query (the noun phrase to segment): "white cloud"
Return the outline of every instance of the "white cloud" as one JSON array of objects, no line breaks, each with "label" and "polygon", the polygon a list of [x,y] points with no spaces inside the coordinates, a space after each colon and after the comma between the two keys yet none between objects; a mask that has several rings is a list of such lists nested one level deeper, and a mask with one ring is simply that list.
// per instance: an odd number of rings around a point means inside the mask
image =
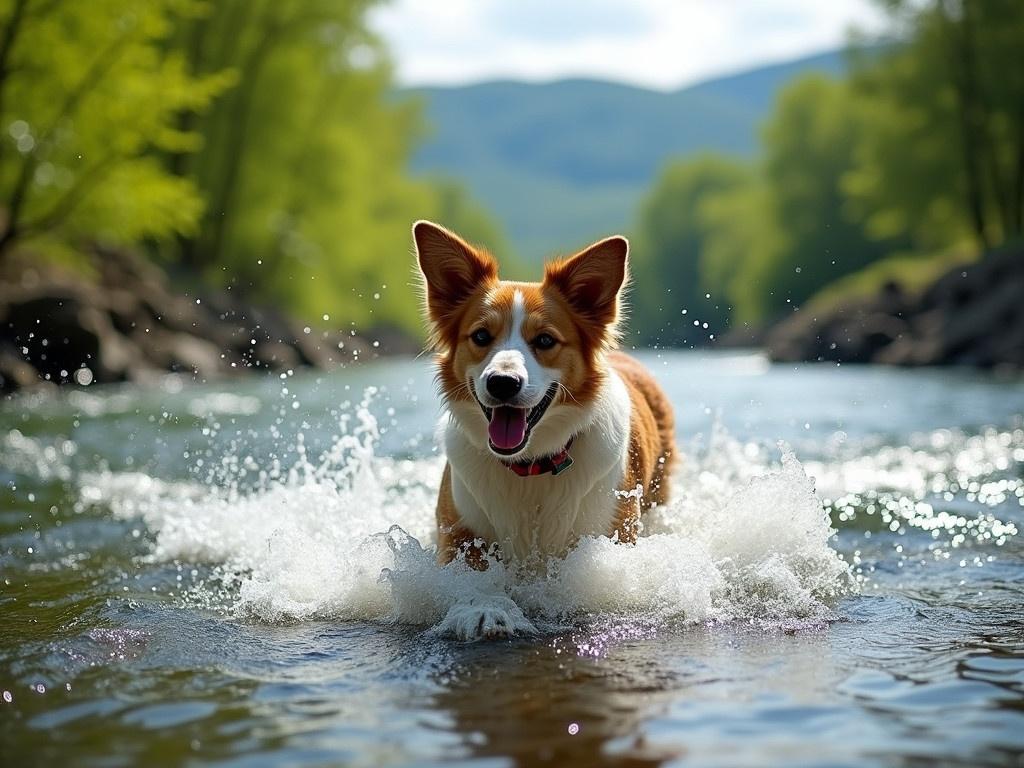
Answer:
[{"label": "white cloud", "polygon": [[580,76],[628,82],[661,89],[672,89],[706,77],[841,46],[850,25],[876,31],[883,15],[870,0],[580,0],[396,0],[372,11],[371,24],[390,45],[400,83],[408,85],[465,83],[495,78],[541,80]]}]

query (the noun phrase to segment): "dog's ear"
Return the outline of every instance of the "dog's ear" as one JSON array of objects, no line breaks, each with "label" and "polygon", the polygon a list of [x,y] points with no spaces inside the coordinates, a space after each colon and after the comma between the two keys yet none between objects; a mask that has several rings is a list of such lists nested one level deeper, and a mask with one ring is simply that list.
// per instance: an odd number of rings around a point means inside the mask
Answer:
[{"label": "dog's ear", "polygon": [[627,279],[628,241],[625,237],[616,235],[597,242],[570,258],[548,264],[545,269],[545,283],[557,289],[565,298],[577,313],[602,326],[613,325],[618,318],[620,292]]},{"label": "dog's ear", "polygon": [[449,324],[454,318],[460,305],[481,285],[497,278],[497,264],[489,254],[474,248],[452,232],[432,222],[421,220],[413,224],[412,233],[419,266],[425,280],[427,309],[434,324]]}]

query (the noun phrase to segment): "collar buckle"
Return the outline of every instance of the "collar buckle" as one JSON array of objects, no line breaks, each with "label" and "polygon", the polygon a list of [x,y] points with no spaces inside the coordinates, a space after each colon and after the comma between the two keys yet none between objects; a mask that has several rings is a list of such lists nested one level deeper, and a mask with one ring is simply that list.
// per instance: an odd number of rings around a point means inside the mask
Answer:
[{"label": "collar buckle", "polygon": [[552,475],[557,475],[569,469],[573,465],[573,460],[567,451],[563,451],[562,456],[564,457],[560,462],[556,464],[553,461],[553,465],[550,471]]},{"label": "collar buckle", "polygon": [[573,458],[568,454],[573,441],[572,437],[561,451],[554,454],[529,461],[511,462],[502,462],[509,470],[522,477],[526,477],[546,474],[557,475],[569,469],[573,463]]}]

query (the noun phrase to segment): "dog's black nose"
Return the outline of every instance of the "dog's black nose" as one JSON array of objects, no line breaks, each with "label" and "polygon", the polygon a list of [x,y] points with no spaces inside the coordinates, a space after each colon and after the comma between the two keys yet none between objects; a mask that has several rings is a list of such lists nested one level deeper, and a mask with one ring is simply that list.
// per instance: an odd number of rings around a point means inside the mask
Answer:
[{"label": "dog's black nose", "polygon": [[522,382],[519,377],[512,375],[495,373],[488,376],[486,383],[486,388],[488,393],[495,398],[501,401],[508,401],[518,394],[522,387]]}]

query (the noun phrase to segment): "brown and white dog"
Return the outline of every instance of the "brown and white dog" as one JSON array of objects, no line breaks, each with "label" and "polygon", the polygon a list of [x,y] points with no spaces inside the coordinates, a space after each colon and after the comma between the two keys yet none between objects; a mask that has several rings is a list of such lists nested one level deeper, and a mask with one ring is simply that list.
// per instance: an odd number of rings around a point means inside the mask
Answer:
[{"label": "brown and white dog", "polygon": [[[635,542],[643,510],[667,500],[669,470],[675,453],[673,412],[666,396],[640,363],[614,349],[618,340],[622,290],[627,280],[628,241],[619,235],[597,242],[572,257],[547,264],[540,284],[500,280],[494,257],[434,223],[421,220],[413,225],[413,239],[425,284],[430,343],[437,353],[438,380],[448,413],[442,434],[447,456],[437,507],[439,557],[446,564],[462,552],[473,567],[486,568],[483,552],[494,548],[501,559],[523,562],[531,558],[563,555],[582,536],[610,536],[621,542]],[[479,615],[478,634],[506,634],[511,630],[500,615]],[[472,636],[474,613],[470,610],[469,629],[455,633]]]}]

